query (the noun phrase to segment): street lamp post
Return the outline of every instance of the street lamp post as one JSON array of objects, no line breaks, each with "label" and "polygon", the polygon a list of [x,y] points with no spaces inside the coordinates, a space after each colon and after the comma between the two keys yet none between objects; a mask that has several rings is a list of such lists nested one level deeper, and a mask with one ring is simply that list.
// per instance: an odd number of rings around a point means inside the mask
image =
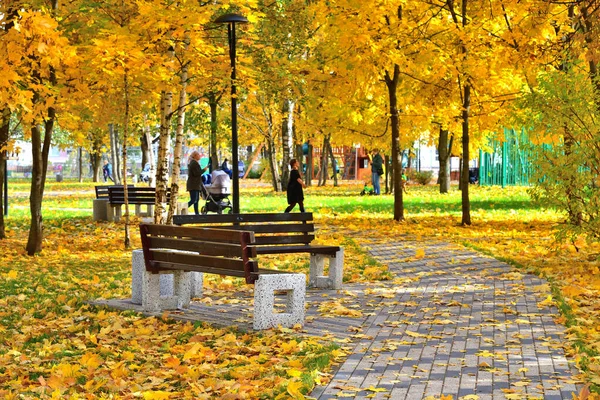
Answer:
[{"label": "street lamp post", "polygon": [[231,65],[231,105],[232,143],[233,183],[233,205],[232,210],[234,214],[240,213],[239,204],[239,177],[238,154],[237,116],[236,74],[236,44],[235,23],[247,23],[248,21],[245,17],[237,14],[226,14],[216,19],[215,23],[228,23],[228,37]]}]

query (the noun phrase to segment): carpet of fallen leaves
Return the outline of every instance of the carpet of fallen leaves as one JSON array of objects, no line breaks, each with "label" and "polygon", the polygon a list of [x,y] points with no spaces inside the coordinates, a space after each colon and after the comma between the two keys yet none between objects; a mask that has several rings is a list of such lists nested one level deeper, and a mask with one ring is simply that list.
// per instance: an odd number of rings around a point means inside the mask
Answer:
[{"label": "carpet of fallen leaves", "polygon": [[[248,399],[301,398],[315,385],[331,379],[326,372],[333,361],[345,355],[337,346],[300,336],[291,330],[273,330],[257,333],[242,332],[232,328],[217,328],[201,323],[183,323],[161,318],[147,318],[131,312],[118,312],[90,306],[87,301],[100,298],[128,298],[131,294],[131,252],[123,249],[123,224],[92,222],[91,216],[53,219],[53,211],[46,210],[43,252],[34,258],[24,254],[28,222],[9,217],[7,221],[7,239],[1,241],[0,264],[0,399],[40,398],[111,399]],[[235,290],[234,284],[211,279],[208,283],[214,290]],[[82,197],[86,205],[91,204],[92,194],[83,196],[69,192],[65,195],[71,208],[74,198]],[[141,247],[135,224],[132,230],[133,248]],[[11,211],[15,214],[27,204],[12,200]],[[48,199],[49,208],[57,207],[56,199]]]},{"label": "carpet of fallen leaves", "polygon": [[[123,249],[123,224],[92,223],[91,215],[53,218],[52,211],[46,211],[44,249],[42,254],[31,258],[24,255],[28,224],[26,218],[7,219],[8,239],[1,242],[0,269],[0,398],[168,399],[173,398],[201,398],[242,399],[301,398],[316,384],[328,381],[331,363],[344,357],[344,352],[336,347],[283,330],[249,333],[158,318],[146,318],[131,312],[116,312],[89,306],[86,301],[98,298],[125,298],[130,296],[130,252]],[[319,242],[344,244],[346,257],[344,281],[373,281],[391,278],[385,268],[360,251],[360,237],[400,240],[404,237],[434,238],[463,244],[514,264],[548,279],[555,290],[553,299],[564,313],[557,319],[567,326],[569,340],[564,347],[578,362],[592,386],[600,384],[600,245],[579,240],[575,243],[555,243],[552,234],[562,215],[517,201],[514,208],[500,203],[502,199],[524,195],[524,189],[473,188],[472,196],[481,200],[472,207],[473,226],[460,227],[460,194],[439,195],[436,188],[411,187],[406,195],[406,222],[392,222],[391,196],[358,197],[359,186],[336,188],[308,188],[306,207],[315,213],[319,226]],[[84,207],[91,213],[92,185],[86,194],[65,194],[62,202],[55,199],[47,208]],[[272,257],[265,262],[282,269],[308,270],[308,259],[292,257]],[[285,201],[277,196],[259,203],[263,206],[251,211],[277,211]],[[210,279],[207,283],[214,290],[233,290],[237,284]],[[134,247],[139,247],[137,230],[132,228]],[[260,190],[253,194],[253,203],[265,193]],[[22,197],[15,206],[27,207],[27,201]],[[579,398],[598,398],[593,394],[582,393]],[[279,201],[270,209],[269,201]]]}]

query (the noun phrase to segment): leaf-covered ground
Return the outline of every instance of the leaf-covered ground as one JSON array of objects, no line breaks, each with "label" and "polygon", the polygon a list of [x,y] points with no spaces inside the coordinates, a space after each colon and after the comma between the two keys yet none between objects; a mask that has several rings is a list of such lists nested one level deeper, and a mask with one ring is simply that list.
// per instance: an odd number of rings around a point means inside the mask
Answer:
[{"label": "leaf-covered ground", "polygon": [[[91,222],[93,183],[63,183],[49,185],[43,207],[45,220],[44,252],[36,257],[24,256],[28,224],[28,198],[26,183],[9,186],[10,214],[7,221],[9,239],[0,242],[0,397],[7,398],[301,398],[316,383],[328,381],[327,371],[334,359],[345,356],[343,351],[332,345],[281,331],[248,333],[139,316],[133,313],[104,310],[89,306],[85,301],[98,298],[125,298],[130,296],[130,252],[123,249],[123,224]],[[348,184],[337,188],[310,188],[306,190],[306,209],[314,212],[319,223],[319,241],[345,245],[345,281],[373,281],[390,278],[385,266],[378,264],[361,250],[361,236],[384,240],[388,237],[437,237],[464,244],[548,278],[555,289],[554,297],[563,312],[560,321],[568,326],[569,340],[567,351],[575,357],[591,383],[600,384],[600,317],[598,244],[554,242],[551,231],[562,215],[531,203],[524,188],[471,188],[473,226],[460,227],[460,194],[455,189],[447,195],[440,195],[435,187],[411,187],[405,196],[406,222],[392,222],[392,196],[359,196],[360,186]],[[267,187],[241,187],[241,210],[279,212],[285,207],[285,195],[271,193]],[[308,272],[307,257],[267,257],[260,263],[274,267]],[[212,278],[207,283],[213,291],[235,290],[241,282]],[[140,245],[135,225],[132,229],[134,248]]]}]

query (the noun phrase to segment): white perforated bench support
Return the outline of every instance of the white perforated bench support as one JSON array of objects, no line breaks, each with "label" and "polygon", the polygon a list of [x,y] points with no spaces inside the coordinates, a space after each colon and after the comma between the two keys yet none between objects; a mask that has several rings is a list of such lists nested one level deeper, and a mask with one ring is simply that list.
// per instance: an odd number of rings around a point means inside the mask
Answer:
[{"label": "white perforated bench support", "polygon": [[[188,307],[191,299],[190,297],[191,281],[189,272],[181,271],[169,271],[158,274],[153,274],[144,270],[144,274],[142,288],[142,306],[145,312],[158,312],[167,309],[180,309]],[[164,274],[172,275],[173,283],[173,294],[165,296],[160,294],[160,276]]]},{"label": "white perforated bench support", "polygon": [[[305,308],[306,276],[303,274],[273,274],[271,275],[261,275],[259,279],[255,282],[254,295],[254,318],[253,329],[258,330],[268,329],[279,326],[290,328],[297,324],[304,324]],[[285,313],[274,313],[275,296],[275,291],[285,291],[287,296]]]},{"label": "white perforated bench support", "polygon": [[[309,287],[318,288],[341,289],[342,285],[344,257],[344,251],[342,247],[334,256],[319,254],[311,254],[310,260],[309,283]],[[325,259],[329,259],[328,276],[324,276],[324,265]]]},{"label": "white perforated bench support", "polygon": [[[137,304],[142,304],[142,297],[144,275],[146,270],[142,249],[132,251],[132,303]],[[174,290],[174,282],[172,274],[160,274],[159,281],[159,291],[161,296],[173,296]],[[201,296],[203,288],[203,274],[199,272],[190,272],[190,295],[192,298]]]}]

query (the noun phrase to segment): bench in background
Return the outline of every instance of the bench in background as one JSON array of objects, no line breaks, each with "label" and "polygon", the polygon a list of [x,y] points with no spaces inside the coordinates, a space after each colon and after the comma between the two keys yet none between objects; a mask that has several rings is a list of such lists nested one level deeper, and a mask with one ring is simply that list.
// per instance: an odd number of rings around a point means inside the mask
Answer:
[{"label": "bench in background", "polygon": [[[93,221],[108,221],[109,194],[109,188],[114,187],[118,187],[122,188],[122,185],[96,185],[95,188],[95,193],[96,197],[93,201]],[[128,185],[128,188],[133,188],[133,185]]]},{"label": "bench in background", "polygon": [[[174,215],[173,224],[178,225],[194,224],[192,225],[223,229],[244,230],[254,232],[254,244],[258,255],[265,254],[281,254],[310,253],[309,287],[340,289],[342,284],[344,255],[342,247],[311,244],[315,237],[315,228],[312,213],[248,213],[246,214],[193,215]],[[329,259],[329,267],[328,276],[324,276],[325,259]]]},{"label": "bench in background", "polygon": [[[141,302],[145,311],[156,312],[165,309],[184,308],[188,306],[192,295],[192,288],[197,291],[202,289],[202,274],[211,273],[244,278],[246,283],[254,285],[254,329],[265,329],[278,326],[291,327],[304,321],[304,305],[306,278],[304,274],[285,273],[277,270],[260,269],[256,260],[256,247],[252,246],[254,234],[252,232],[206,228],[196,228],[148,224],[140,224],[140,231],[143,249],[134,252],[132,262],[132,301],[136,302],[136,297],[141,293]],[[284,291],[288,294],[286,312],[276,314],[273,310],[275,291]],[[161,275],[172,275],[172,295],[168,294],[161,296]],[[196,280],[196,284],[192,284],[192,273],[200,274],[200,278]],[[199,297],[201,293],[196,292],[193,297]]]},{"label": "bench in background", "polygon": [[[149,217],[153,216],[153,211],[155,203],[156,193],[156,188],[152,187],[128,187],[128,203],[134,205],[135,205],[135,215],[143,217]],[[114,222],[119,222],[122,214],[121,208],[124,203],[124,190],[122,186],[112,186],[108,188],[108,196],[107,219]],[[170,187],[167,190],[167,202],[170,202]],[[179,212],[183,211],[181,204],[178,204]],[[142,212],[141,206],[146,206],[146,212]],[[185,212],[187,212],[187,208],[185,208]]]}]

